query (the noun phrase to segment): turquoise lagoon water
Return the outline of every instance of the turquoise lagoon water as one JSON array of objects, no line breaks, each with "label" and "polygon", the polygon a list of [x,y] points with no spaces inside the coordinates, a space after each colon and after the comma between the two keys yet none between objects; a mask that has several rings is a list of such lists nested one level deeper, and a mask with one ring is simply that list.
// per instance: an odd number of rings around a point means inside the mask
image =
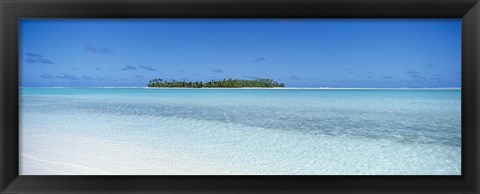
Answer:
[{"label": "turquoise lagoon water", "polygon": [[454,89],[234,89],[160,89],[138,88],[21,88],[20,102],[20,174],[228,174],[333,175],[461,175],[461,115],[460,90]]}]

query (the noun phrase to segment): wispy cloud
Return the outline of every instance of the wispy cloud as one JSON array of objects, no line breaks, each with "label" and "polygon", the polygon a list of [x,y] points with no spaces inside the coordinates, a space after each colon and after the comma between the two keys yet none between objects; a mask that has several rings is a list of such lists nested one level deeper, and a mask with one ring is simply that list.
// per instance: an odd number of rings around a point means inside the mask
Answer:
[{"label": "wispy cloud", "polygon": [[54,64],[51,60],[43,57],[43,55],[32,53],[26,53],[27,58],[26,58],[25,62],[30,63],[35,63],[50,64]]},{"label": "wispy cloud", "polygon": [[48,59],[38,58],[38,60],[40,63],[47,64],[55,64],[50,60]]},{"label": "wispy cloud", "polygon": [[266,61],[266,59],[262,57],[259,57],[255,59],[254,62],[259,63],[257,62],[262,62]]},{"label": "wispy cloud", "polygon": [[104,54],[107,53],[111,53],[115,52],[107,48],[99,48],[98,51],[98,53]]},{"label": "wispy cloud", "polygon": [[301,78],[297,76],[293,75],[290,75],[290,79],[295,80],[301,80]]},{"label": "wispy cloud", "polygon": [[102,47],[98,47],[91,45],[87,45],[85,48],[87,51],[92,53],[99,54],[106,54],[113,53],[114,51],[108,48]]},{"label": "wispy cloud", "polygon": [[392,77],[390,76],[383,76],[380,78],[387,79],[392,79]]},{"label": "wispy cloud", "polygon": [[64,73],[63,73],[60,75],[55,76],[55,78],[59,79],[70,80],[79,80],[75,75]]},{"label": "wispy cloud", "polygon": [[91,81],[95,80],[96,81],[100,81],[108,79],[103,77],[97,76],[94,77],[90,76],[84,75],[81,77],[83,80]]},{"label": "wispy cloud", "polygon": [[120,69],[123,71],[132,70],[136,70],[137,68],[135,66],[127,65],[124,67]]},{"label": "wispy cloud", "polygon": [[221,73],[224,71],[221,69],[213,69],[210,71],[217,73]]},{"label": "wispy cloud", "polygon": [[142,69],[144,69],[150,71],[156,71],[156,69],[150,66],[137,64],[138,67]]},{"label": "wispy cloud", "polygon": [[416,74],[413,74],[409,75],[410,77],[415,78],[419,78],[422,76],[417,74]]},{"label": "wispy cloud", "polygon": [[86,75],[82,76],[82,79],[87,80],[94,80],[94,78],[90,76],[84,76]]},{"label": "wispy cloud", "polygon": [[421,74],[421,73],[415,70],[411,69],[411,70],[406,71],[407,75],[408,75],[412,78],[417,80],[418,81],[426,81],[427,79],[422,75]]},{"label": "wispy cloud", "polygon": [[31,53],[26,53],[25,55],[29,57],[35,57],[42,58],[43,56],[39,54]]},{"label": "wispy cloud", "polygon": [[417,75],[420,73],[418,71],[414,70],[411,69],[411,70],[406,71],[407,74],[412,75]]},{"label": "wispy cloud", "polygon": [[39,61],[32,57],[27,57],[26,62],[29,63],[35,63]]},{"label": "wispy cloud", "polygon": [[422,77],[418,71],[412,69],[405,72],[412,78],[417,79],[423,78]]},{"label": "wispy cloud", "polygon": [[51,79],[55,77],[47,73],[43,73],[40,77],[46,79]]}]

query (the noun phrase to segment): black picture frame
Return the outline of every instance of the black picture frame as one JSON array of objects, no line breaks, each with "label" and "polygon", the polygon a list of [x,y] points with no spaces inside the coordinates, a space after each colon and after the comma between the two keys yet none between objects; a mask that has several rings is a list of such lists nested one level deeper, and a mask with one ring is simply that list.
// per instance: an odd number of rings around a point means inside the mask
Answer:
[{"label": "black picture frame", "polygon": [[[479,193],[479,120],[480,34],[480,5],[479,0],[291,0],[115,0],[0,0],[1,41],[0,64],[0,154],[0,193],[249,193],[395,193]],[[18,163],[19,124],[18,61],[18,22],[19,18],[462,18],[462,176],[456,176],[19,176]]]}]

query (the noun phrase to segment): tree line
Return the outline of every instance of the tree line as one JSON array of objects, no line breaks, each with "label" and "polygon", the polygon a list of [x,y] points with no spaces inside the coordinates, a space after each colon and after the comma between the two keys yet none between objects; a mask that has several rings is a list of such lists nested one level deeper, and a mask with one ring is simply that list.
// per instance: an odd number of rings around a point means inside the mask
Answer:
[{"label": "tree line", "polygon": [[148,87],[165,87],[174,88],[172,87],[179,88],[231,88],[254,87],[284,87],[284,83],[279,83],[271,79],[265,78],[260,78],[253,80],[231,79],[213,80],[206,82],[197,81],[193,82],[179,81],[174,80],[169,81],[165,79],[157,78],[149,81]]}]

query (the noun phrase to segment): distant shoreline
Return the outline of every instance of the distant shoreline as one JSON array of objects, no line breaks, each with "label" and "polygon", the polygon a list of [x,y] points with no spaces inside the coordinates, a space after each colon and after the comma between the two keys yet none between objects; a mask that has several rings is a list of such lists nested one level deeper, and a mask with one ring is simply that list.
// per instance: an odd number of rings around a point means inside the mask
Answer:
[{"label": "distant shoreline", "polygon": [[193,89],[208,90],[243,90],[247,89],[262,90],[461,90],[461,88],[448,87],[444,88],[341,88],[319,87],[255,87],[233,88],[194,88],[174,87],[18,87],[21,88],[76,88],[80,89],[84,88],[86,89],[90,88],[95,89],[95,88],[116,89],[114,88],[121,89],[136,89],[134,88],[143,89],[161,90],[170,89],[193,90]]}]

